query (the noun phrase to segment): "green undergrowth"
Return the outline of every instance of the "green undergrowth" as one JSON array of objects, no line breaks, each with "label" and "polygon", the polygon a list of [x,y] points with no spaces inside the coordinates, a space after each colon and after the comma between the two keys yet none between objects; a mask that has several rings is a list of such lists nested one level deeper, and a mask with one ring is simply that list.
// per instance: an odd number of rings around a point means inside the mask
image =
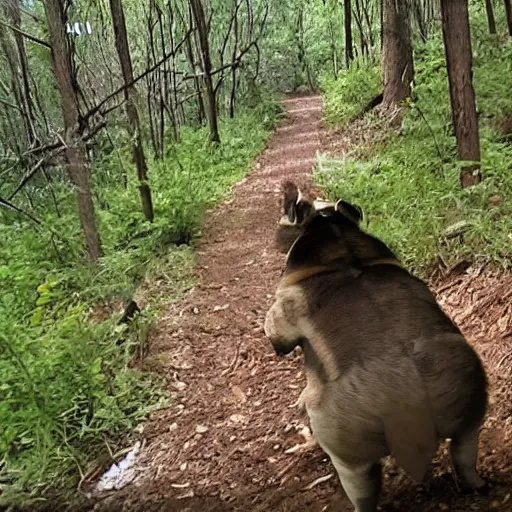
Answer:
[{"label": "green undergrowth", "polygon": [[[156,219],[152,224],[142,219],[134,173],[126,144],[93,163],[92,171],[94,190],[104,255],[94,268],[81,261],[81,240],[73,196],[68,188],[58,189],[57,199],[60,216],[49,212],[48,204],[33,213],[42,219],[41,227],[4,212],[0,220],[0,497],[0,505],[53,504],[56,496],[61,503],[73,494],[81,477],[94,467],[97,457],[126,446],[131,432],[151,411],[168,404],[170,399],[159,376],[140,372],[129,364],[135,350],[145,339],[159,307],[178,297],[193,284],[194,246],[207,210],[228,194],[231,186],[247,173],[256,157],[263,149],[275,120],[277,111],[274,104],[265,101],[259,107],[240,112],[236,119],[222,121],[220,127],[222,144],[215,148],[209,147],[206,129],[184,129],[179,143],[175,143],[163,160],[149,160],[149,173]],[[130,300],[138,287],[142,287],[149,305],[128,327],[117,325],[122,307],[114,315],[108,305]],[[34,203],[41,204],[49,198],[42,194]]]},{"label": "green undergrowth", "polygon": [[330,75],[326,75],[321,79],[320,84],[324,97],[324,108],[323,112],[325,121],[328,126],[342,125],[353,120],[365,107],[372,100],[381,92],[380,68],[377,66],[372,66],[362,65],[358,67],[354,64],[350,70],[346,70],[340,71],[337,80]]},{"label": "green undergrowth", "polygon": [[[364,121],[378,143],[369,143],[338,159],[328,155],[321,156],[317,170],[317,181],[331,198],[342,198],[361,205],[367,216],[365,227],[390,245],[407,266],[426,277],[434,262],[441,259],[448,267],[463,260],[486,260],[500,266],[510,266],[512,259],[512,145],[502,142],[496,127],[499,120],[512,113],[512,97],[508,92],[512,84],[512,45],[478,32],[476,56],[474,60],[474,77],[480,121],[483,183],[464,190],[459,186],[459,163],[457,159],[455,138],[452,132],[447,75],[442,43],[439,36],[416,50],[415,58],[416,73],[414,94],[400,133],[390,131],[375,113],[369,113]],[[361,103],[353,93],[341,93],[338,88],[332,87],[325,90],[327,105],[337,102],[339,97],[352,98],[353,108],[359,108]],[[346,79],[347,88],[354,81]]]}]

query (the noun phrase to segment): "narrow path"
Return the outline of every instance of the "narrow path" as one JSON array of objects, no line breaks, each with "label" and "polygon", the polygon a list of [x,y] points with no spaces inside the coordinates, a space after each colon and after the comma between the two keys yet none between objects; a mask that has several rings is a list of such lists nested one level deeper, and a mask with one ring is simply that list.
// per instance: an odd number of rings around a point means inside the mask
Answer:
[{"label": "narrow path", "polygon": [[[293,405],[305,384],[299,359],[277,359],[263,333],[264,316],[271,303],[285,259],[274,248],[273,238],[279,213],[280,186],[285,177],[301,182],[310,180],[316,152],[320,148],[321,125],[321,97],[312,96],[287,99],[285,103],[287,111],[285,122],[278,128],[252,174],[236,186],[234,198],[211,213],[206,222],[204,237],[199,248],[200,284],[193,289],[185,301],[172,305],[160,320],[157,333],[151,341],[151,360],[158,363],[176,390],[175,407],[154,415],[143,434],[149,440],[141,463],[142,473],[135,484],[102,504],[102,510],[264,510],[274,509],[299,510],[308,502],[313,502],[318,489],[334,481],[319,485],[309,492],[300,494],[300,505],[294,505],[296,493],[318,477],[333,473],[322,452],[317,449],[301,454],[284,452],[305,439],[299,434],[308,420]],[[308,510],[323,510],[326,501],[316,507],[308,504]]]}]

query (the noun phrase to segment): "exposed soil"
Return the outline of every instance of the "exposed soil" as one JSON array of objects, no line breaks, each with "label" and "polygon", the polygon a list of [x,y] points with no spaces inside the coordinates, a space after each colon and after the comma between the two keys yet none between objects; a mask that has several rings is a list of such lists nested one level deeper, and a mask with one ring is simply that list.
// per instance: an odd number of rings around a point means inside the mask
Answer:
[{"label": "exposed soil", "polygon": [[[106,511],[310,511],[353,512],[331,465],[318,446],[287,453],[288,449],[305,442],[306,415],[293,406],[305,384],[301,356],[277,359],[263,332],[263,323],[283,268],[284,258],[274,249],[273,238],[279,214],[280,183],[286,178],[309,182],[322,133],[320,96],[288,98],[286,121],[278,128],[252,174],[235,187],[234,198],[209,214],[199,250],[200,282],[184,300],[170,305],[152,336],[146,365],[161,368],[177,395],[172,407],[152,415],[143,433],[147,443],[139,462],[140,475],[135,483],[96,504],[95,510]],[[386,467],[382,510],[410,512],[512,510],[512,414],[512,277],[473,268],[436,284],[442,306],[452,315],[481,355],[489,372],[493,401],[482,437],[480,470],[494,482],[489,499],[459,495],[443,448],[431,472],[420,487],[389,463]],[[317,478],[331,477],[318,483]]]}]

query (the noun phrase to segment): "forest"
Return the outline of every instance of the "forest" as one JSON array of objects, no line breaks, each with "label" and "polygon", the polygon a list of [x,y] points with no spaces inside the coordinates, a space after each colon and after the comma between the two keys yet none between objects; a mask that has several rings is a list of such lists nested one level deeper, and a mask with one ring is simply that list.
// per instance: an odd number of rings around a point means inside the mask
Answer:
[{"label": "forest", "polygon": [[[352,200],[366,212],[365,228],[388,243],[406,267],[431,284],[450,313],[461,321],[477,347],[483,331],[494,341],[481,348],[501,409],[493,410],[488,427],[510,419],[512,324],[511,288],[512,237],[512,0],[142,0],[0,0],[0,510],[89,510],[97,496],[89,490],[114,461],[118,463],[145,431],[166,436],[173,454],[211,434],[199,424],[173,438],[174,413],[181,391],[207,375],[232,379],[224,385],[240,398],[237,415],[250,415],[248,384],[260,369],[266,384],[275,377],[263,351],[261,316],[282,265],[261,232],[277,223],[276,191],[289,171],[312,175],[323,198]],[[512,439],[503,429],[500,440],[486,442],[485,470],[500,482],[494,495],[477,510],[510,510]],[[166,500],[190,488],[171,472],[173,463],[184,474],[194,466],[192,455],[180,465],[160,456],[155,440],[150,457],[161,476]],[[317,479],[307,493],[311,510],[330,510],[340,489]],[[292,484],[290,460],[278,476],[247,483],[246,495]],[[441,479],[437,501],[425,498],[416,511],[455,510],[456,499]],[[207,495],[219,498],[233,481],[211,478],[177,503]],[[274,490],[271,499],[254,510],[304,510]],[[150,507],[158,493],[147,486],[125,510],[165,510]],[[166,510],[232,510],[192,500],[187,508],[169,505]],[[199,320],[207,310],[221,320],[201,328],[175,323]],[[192,393],[182,404],[199,421],[204,413]],[[265,415],[267,425],[293,402],[292,395]],[[221,394],[205,383],[210,403],[222,410]],[[304,461],[325,472],[325,462],[306,453]],[[270,441],[269,465],[282,459],[272,453],[283,441]],[[217,469],[223,471],[240,472],[236,458]],[[291,122],[287,149],[278,144]],[[205,303],[189,297],[203,286]],[[224,257],[221,278],[211,270]],[[193,471],[218,471],[207,462]],[[222,335],[233,340],[213,350]],[[223,354],[229,358],[225,372],[219,370]],[[221,245],[231,236],[237,250]],[[196,362],[188,368],[186,346]],[[403,507],[389,510],[412,510],[405,496]]]}]

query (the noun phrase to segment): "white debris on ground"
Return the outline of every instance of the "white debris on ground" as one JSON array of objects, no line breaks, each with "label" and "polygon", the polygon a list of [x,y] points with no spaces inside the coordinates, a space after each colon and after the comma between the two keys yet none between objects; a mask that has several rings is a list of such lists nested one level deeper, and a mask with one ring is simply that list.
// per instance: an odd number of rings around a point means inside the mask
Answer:
[{"label": "white debris on ground", "polygon": [[139,440],[121,461],[112,465],[101,477],[95,487],[94,491],[97,493],[121,489],[133,481],[137,474],[136,468],[134,466],[136,458],[142,447]]}]

